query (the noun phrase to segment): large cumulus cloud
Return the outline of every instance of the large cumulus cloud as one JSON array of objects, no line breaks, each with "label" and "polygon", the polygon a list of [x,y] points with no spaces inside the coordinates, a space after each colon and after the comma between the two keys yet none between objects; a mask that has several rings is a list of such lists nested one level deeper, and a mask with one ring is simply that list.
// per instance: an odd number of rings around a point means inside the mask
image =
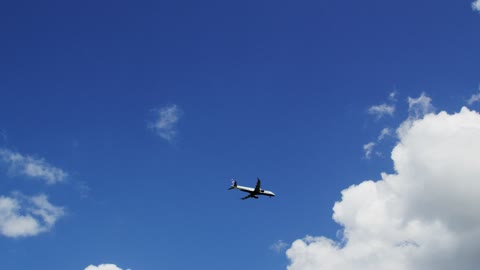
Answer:
[{"label": "large cumulus cloud", "polygon": [[339,242],[323,237],[308,237],[294,241],[286,253],[290,261],[289,270],[361,270],[365,269],[372,270],[420,270],[428,269],[447,270],[451,269],[474,270],[480,265],[480,217],[478,208],[480,203],[480,116],[477,112],[464,108],[459,113],[451,114],[444,112],[428,114],[421,119],[411,119],[398,130],[399,142],[392,151],[395,173],[391,174],[382,173],[380,181],[365,181],[342,191],[342,199],[334,205],[333,219],[343,227],[343,237]]}]

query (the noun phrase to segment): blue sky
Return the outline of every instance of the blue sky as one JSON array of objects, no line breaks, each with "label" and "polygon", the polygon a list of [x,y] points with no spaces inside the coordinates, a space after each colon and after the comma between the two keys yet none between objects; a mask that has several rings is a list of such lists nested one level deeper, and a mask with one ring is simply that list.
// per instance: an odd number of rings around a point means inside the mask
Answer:
[{"label": "blue sky", "polygon": [[[341,199],[341,191],[366,179],[379,179],[381,172],[394,173],[390,154],[397,141],[394,130],[413,113],[415,104],[435,106],[421,113],[444,111],[455,114],[463,106],[478,110],[477,99],[469,100],[479,92],[480,34],[480,4],[469,1],[258,1],[84,1],[80,3],[49,1],[16,1],[1,4],[0,13],[1,44],[0,63],[0,225],[1,269],[84,269],[89,265],[114,264],[123,269],[187,269],[195,267],[214,269],[286,269],[290,262],[284,251],[296,240],[312,234],[336,239],[342,227],[332,219],[332,206]],[[261,177],[265,189],[275,191],[277,198],[241,201],[241,192],[227,190],[232,177],[242,185],[254,185],[256,177]],[[379,141],[379,136],[386,127],[391,133]]]}]

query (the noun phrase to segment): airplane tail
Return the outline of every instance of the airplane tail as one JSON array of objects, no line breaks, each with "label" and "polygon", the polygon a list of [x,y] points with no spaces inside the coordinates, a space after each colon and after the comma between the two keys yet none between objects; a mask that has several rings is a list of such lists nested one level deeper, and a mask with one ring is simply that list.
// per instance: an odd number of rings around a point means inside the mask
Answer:
[{"label": "airplane tail", "polygon": [[232,179],[232,184],[230,188],[227,190],[229,190],[233,189],[237,187],[237,182],[236,181]]}]

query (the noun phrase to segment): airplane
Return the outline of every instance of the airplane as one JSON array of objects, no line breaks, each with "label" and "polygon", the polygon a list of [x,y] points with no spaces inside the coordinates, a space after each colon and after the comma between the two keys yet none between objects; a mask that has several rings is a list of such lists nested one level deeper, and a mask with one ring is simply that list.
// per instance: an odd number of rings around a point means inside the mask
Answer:
[{"label": "airplane", "polygon": [[276,196],[273,192],[261,189],[261,182],[259,178],[257,178],[257,182],[255,188],[248,187],[242,186],[237,185],[236,181],[232,179],[232,186],[227,190],[236,189],[240,190],[242,191],[247,192],[250,194],[240,199],[244,200],[249,198],[253,198],[258,199],[258,195],[263,195],[271,197],[269,198]]}]

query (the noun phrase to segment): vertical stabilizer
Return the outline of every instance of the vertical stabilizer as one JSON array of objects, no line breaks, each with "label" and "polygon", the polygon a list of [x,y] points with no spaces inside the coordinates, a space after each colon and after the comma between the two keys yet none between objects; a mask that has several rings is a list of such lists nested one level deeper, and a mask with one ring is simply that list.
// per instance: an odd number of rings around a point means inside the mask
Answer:
[{"label": "vertical stabilizer", "polygon": [[237,182],[236,181],[232,179],[232,184],[230,188],[227,190],[229,190],[233,189],[237,187]]}]

